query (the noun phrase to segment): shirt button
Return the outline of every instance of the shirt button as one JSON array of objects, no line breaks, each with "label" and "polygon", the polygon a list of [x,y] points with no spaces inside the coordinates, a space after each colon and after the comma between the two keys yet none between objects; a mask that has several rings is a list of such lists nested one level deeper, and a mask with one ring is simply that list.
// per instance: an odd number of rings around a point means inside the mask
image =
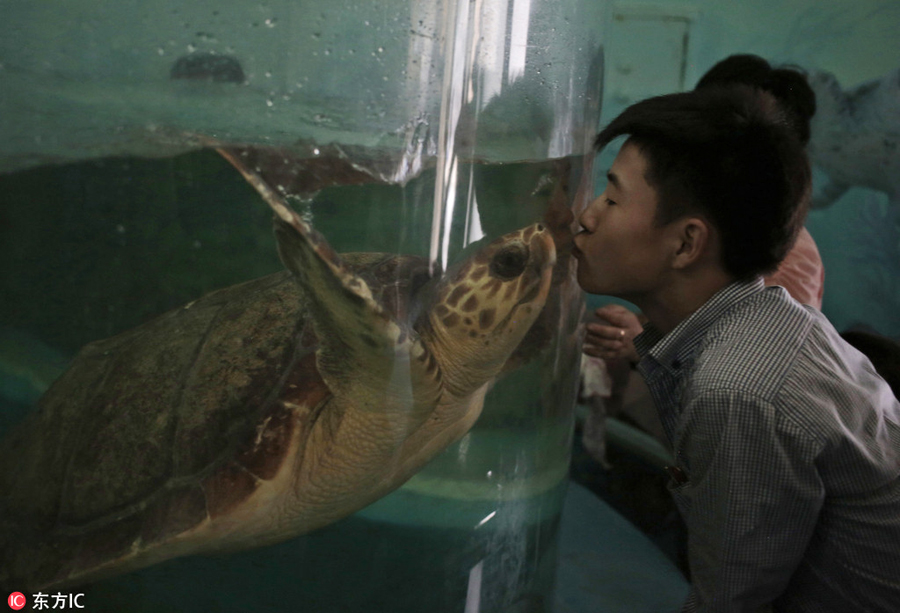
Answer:
[{"label": "shirt button", "polygon": [[675,466],[666,466],[664,469],[675,483],[677,485],[682,485],[688,482],[688,477],[684,470],[679,467]]}]

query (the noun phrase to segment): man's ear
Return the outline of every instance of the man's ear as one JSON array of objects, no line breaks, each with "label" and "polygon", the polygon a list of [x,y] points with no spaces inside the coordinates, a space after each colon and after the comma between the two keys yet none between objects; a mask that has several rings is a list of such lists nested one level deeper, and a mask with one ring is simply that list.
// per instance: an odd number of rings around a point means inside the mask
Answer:
[{"label": "man's ear", "polygon": [[672,264],[675,269],[685,269],[708,256],[712,247],[713,237],[713,229],[707,221],[700,217],[687,217],[676,222],[676,248]]}]

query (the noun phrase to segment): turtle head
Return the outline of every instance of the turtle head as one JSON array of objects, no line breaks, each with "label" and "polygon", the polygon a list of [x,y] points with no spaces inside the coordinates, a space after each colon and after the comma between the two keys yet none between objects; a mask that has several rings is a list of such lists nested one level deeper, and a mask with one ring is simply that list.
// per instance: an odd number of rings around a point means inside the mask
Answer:
[{"label": "turtle head", "polygon": [[452,394],[460,398],[473,392],[499,373],[506,361],[519,344],[542,310],[548,297],[556,254],[554,242],[548,229],[539,223],[500,237],[445,274],[436,289],[434,301],[426,313],[427,320],[421,330],[441,366],[444,388]]}]

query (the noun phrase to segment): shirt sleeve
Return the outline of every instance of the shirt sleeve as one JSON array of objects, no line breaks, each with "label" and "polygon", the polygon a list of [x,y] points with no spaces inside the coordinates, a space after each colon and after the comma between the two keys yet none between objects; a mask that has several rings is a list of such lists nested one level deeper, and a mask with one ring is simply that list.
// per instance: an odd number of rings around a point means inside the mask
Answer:
[{"label": "shirt sleeve", "polygon": [[682,611],[709,613],[765,611],[770,603],[784,591],[810,540],[824,499],[824,486],[815,465],[815,441],[801,428],[789,421],[769,403],[746,392],[730,390],[716,390],[697,397],[683,407],[682,426],[676,436],[676,460],[687,468],[688,482],[672,490],[688,527],[688,554],[692,576],[692,589]]}]

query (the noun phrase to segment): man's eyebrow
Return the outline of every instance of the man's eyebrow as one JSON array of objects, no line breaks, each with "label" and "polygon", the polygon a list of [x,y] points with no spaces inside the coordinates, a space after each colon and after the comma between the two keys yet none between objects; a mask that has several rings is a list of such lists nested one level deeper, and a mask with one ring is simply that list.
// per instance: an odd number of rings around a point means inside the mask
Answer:
[{"label": "man's eyebrow", "polygon": [[614,173],[608,170],[607,175],[608,182],[618,189],[621,189],[621,185],[619,181],[618,176]]}]

